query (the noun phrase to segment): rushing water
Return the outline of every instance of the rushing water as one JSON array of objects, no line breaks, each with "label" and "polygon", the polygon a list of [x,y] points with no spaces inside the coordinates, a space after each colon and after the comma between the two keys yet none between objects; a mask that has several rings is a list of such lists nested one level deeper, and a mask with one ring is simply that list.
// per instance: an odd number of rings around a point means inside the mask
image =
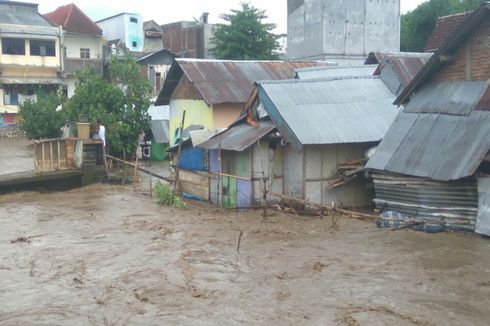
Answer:
[{"label": "rushing water", "polygon": [[[342,218],[333,227],[330,218],[309,220],[277,213],[264,222],[259,213],[219,213],[210,208],[178,210],[158,206],[153,199],[127,188],[105,185],[93,185],[85,188],[59,193],[20,193],[0,196],[0,325],[321,325],[487,325],[490,315],[490,241],[463,234],[427,234],[404,230],[395,232],[375,229],[374,224]],[[236,244],[241,230],[243,234],[238,253]]]}]

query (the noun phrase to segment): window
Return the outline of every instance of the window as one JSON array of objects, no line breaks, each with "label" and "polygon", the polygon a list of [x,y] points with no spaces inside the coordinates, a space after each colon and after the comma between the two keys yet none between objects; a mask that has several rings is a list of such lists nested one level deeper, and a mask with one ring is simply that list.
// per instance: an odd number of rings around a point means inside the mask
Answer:
[{"label": "window", "polygon": [[65,47],[63,47],[63,57],[66,58],[67,58],[67,48]]},{"label": "window", "polygon": [[25,55],[25,40],[23,39],[7,38],[3,38],[2,41],[2,54],[19,55]]},{"label": "window", "polygon": [[81,48],[80,51],[80,58],[85,59],[90,59],[90,49],[88,48]]},{"label": "window", "polygon": [[135,41],[132,42],[132,47],[135,48],[137,47],[137,42]]},{"label": "window", "polygon": [[138,22],[137,18],[133,17],[130,17],[130,22],[133,23],[138,23]]},{"label": "window", "polygon": [[50,56],[54,57],[56,55],[55,46],[55,41],[46,41],[34,40],[30,40],[30,55],[33,56]]}]

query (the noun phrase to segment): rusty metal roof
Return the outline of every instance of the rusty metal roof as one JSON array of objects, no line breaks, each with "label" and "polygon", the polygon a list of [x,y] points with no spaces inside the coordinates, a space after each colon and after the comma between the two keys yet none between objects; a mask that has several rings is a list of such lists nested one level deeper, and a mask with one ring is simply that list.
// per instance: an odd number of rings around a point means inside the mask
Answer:
[{"label": "rusty metal roof", "polygon": [[[445,181],[461,179],[473,175],[490,149],[490,111],[490,103],[486,98],[490,92],[490,86],[485,82],[464,82],[453,82],[449,87],[446,83],[429,85],[416,95],[402,113],[398,115],[377,149],[367,164],[365,168],[399,173],[406,175],[430,178],[436,180]],[[448,93],[457,94],[451,97]],[[486,88],[481,90],[482,84]]]},{"label": "rusty metal roof", "polygon": [[285,140],[298,150],[304,145],[377,142],[381,140],[399,111],[397,107],[392,104],[394,96],[377,76],[364,76],[362,77],[347,77],[324,79],[281,81],[266,81],[258,83],[259,97],[271,119],[274,123]]},{"label": "rusty metal roof", "polygon": [[432,53],[424,53],[414,56],[401,54],[395,55],[387,55],[380,64],[374,73],[374,75],[379,75],[393,94],[397,95],[400,94],[432,56]]},{"label": "rusty metal roof", "polygon": [[217,149],[238,151],[242,151],[248,148],[259,140],[275,128],[271,121],[260,121],[258,126],[254,127],[245,122],[235,125],[215,136],[196,146],[208,149]]},{"label": "rusty metal roof", "polygon": [[306,67],[322,65],[324,63],[314,62],[276,61],[239,61],[217,60],[189,59],[176,59],[169,72],[163,87],[156,101],[156,105],[166,105],[169,103],[171,96],[182,76],[185,75],[188,79],[196,88],[209,105],[224,103],[245,103],[250,95],[255,81],[264,80],[277,80],[293,78],[295,69]]}]

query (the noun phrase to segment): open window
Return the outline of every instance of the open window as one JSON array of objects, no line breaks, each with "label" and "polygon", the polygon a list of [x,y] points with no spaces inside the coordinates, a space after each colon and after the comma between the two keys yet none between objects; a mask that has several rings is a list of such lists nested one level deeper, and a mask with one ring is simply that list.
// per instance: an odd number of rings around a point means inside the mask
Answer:
[{"label": "open window", "polygon": [[55,41],[35,40],[30,40],[30,55],[33,56],[50,56],[54,57],[56,54],[55,45]]},{"label": "open window", "polygon": [[2,41],[2,54],[13,55],[25,55],[25,40],[23,39],[9,38],[3,38]]}]

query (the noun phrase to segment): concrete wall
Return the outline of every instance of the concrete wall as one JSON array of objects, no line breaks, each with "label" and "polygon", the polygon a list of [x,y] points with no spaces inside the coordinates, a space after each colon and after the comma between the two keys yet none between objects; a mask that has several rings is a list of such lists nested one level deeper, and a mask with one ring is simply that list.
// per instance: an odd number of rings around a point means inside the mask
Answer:
[{"label": "concrete wall", "polygon": [[185,128],[191,125],[201,125],[207,128],[213,128],[213,113],[212,108],[207,105],[203,100],[172,99],[170,102],[170,119],[169,124],[170,144],[173,144],[175,131],[180,125],[183,112],[186,111],[184,127]]},{"label": "concrete wall", "polygon": [[288,0],[288,59],[305,59],[338,60],[342,63],[361,63],[362,59],[371,51],[392,52],[398,52],[400,47],[400,0],[346,0],[342,1],[334,0]]},{"label": "concrete wall", "polygon": [[234,104],[228,103],[230,104],[218,104],[213,106],[213,112],[214,128],[226,128],[232,123],[238,119],[241,112],[243,108],[243,103],[238,104]]},{"label": "concrete wall", "polygon": [[[52,68],[59,69],[61,64],[60,53],[60,46],[59,39],[48,39],[55,42],[55,56],[30,56],[30,44],[29,39],[25,39],[25,55],[16,55],[2,54],[2,45],[0,41],[0,64],[5,65],[28,66],[47,68]],[[32,36],[32,39],[37,40],[35,39],[43,40],[43,38]],[[0,34],[0,38],[2,37]]]},{"label": "concrete wall", "polygon": [[[96,24],[103,30],[103,34],[106,39],[109,40],[121,39],[129,50],[139,52],[143,51],[144,44],[143,17],[138,14],[132,14],[126,13],[105,20],[99,21]],[[137,21],[136,23],[130,22],[131,18],[135,18]],[[137,42],[135,47],[132,42]]]},{"label": "concrete wall", "polygon": [[66,48],[66,52],[67,58],[80,58],[80,48],[86,48],[90,49],[90,59],[103,59],[103,42],[102,37],[66,33],[64,36],[64,42],[63,46]]}]

